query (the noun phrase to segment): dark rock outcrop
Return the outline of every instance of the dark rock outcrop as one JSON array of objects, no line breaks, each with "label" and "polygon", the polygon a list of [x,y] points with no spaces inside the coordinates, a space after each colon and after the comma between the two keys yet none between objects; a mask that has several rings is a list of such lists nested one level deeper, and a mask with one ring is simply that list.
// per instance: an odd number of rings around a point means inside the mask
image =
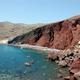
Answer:
[{"label": "dark rock outcrop", "polygon": [[73,47],[80,39],[80,16],[78,16],[75,18],[76,17],[72,18],[62,21],[56,23],[48,24],[39,28],[36,29],[28,33],[24,34],[20,36],[18,36],[11,41],[9,41],[9,44],[16,43],[25,44],[29,44],[43,46],[52,48],[61,49],[65,49]]}]

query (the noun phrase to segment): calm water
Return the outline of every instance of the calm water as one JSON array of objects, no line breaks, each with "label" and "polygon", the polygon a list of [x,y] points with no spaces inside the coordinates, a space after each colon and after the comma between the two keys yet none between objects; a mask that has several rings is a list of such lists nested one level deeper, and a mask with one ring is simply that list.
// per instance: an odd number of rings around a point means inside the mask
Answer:
[{"label": "calm water", "polygon": [[[59,69],[57,68],[59,68],[56,63],[48,61],[48,60],[44,58],[46,57],[45,53],[40,52],[28,49],[22,49],[10,46],[2,45],[0,45],[0,80],[58,80]],[[28,62],[32,62],[31,61],[35,62],[30,66],[25,66],[24,63]],[[65,69],[63,73],[63,74],[66,73]]]}]

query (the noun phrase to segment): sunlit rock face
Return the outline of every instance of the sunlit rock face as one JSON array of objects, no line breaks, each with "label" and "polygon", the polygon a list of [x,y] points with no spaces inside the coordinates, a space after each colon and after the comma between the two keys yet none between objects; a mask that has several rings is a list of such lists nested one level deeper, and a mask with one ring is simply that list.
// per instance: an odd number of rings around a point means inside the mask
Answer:
[{"label": "sunlit rock face", "polygon": [[65,49],[73,47],[80,39],[80,16],[78,16],[65,20],[55,23],[48,24],[39,28],[36,29],[30,32],[23,35],[17,37],[11,41],[8,42],[10,43],[19,43],[19,42],[23,44],[27,44],[27,43],[29,44],[43,46],[53,48],[61,49]]}]

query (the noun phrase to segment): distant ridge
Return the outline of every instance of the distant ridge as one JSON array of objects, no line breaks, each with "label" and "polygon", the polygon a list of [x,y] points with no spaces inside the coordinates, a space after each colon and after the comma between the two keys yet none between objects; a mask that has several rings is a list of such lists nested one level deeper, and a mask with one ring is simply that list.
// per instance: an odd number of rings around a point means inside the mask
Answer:
[{"label": "distant ridge", "polygon": [[0,40],[7,38],[14,37],[15,37],[22,34],[26,33],[34,29],[44,25],[45,24],[29,24],[17,23],[13,23],[6,21],[4,22],[0,22]]},{"label": "distant ridge", "polygon": [[71,20],[75,19],[73,20],[80,18],[80,15],[76,15],[78,16],[74,16],[68,19],[73,19]]}]

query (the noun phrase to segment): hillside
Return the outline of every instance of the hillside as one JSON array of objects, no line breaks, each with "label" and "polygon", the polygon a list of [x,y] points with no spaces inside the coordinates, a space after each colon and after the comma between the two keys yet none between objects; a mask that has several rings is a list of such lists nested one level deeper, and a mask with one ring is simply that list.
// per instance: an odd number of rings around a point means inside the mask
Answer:
[{"label": "hillside", "polygon": [[80,41],[80,16],[75,16],[73,17],[59,22],[48,24],[42,27],[36,29],[32,31],[30,31],[30,32],[23,35],[18,36],[11,41],[9,41],[10,45],[12,43],[16,44],[15,43],[27,44],[27,43],[29,44],[43,46],[52,48],[63,49],[71,48],[76,44],[77,44],[78,41]]},{"label": "hillside", "polygon": [[14,37],[28,32],[33,30],[34,29],[39,27],[43,25],[44,24],[25,24],[17,23],[17,24],[9,22],[0,22],[0,40],[7,38]]}]

